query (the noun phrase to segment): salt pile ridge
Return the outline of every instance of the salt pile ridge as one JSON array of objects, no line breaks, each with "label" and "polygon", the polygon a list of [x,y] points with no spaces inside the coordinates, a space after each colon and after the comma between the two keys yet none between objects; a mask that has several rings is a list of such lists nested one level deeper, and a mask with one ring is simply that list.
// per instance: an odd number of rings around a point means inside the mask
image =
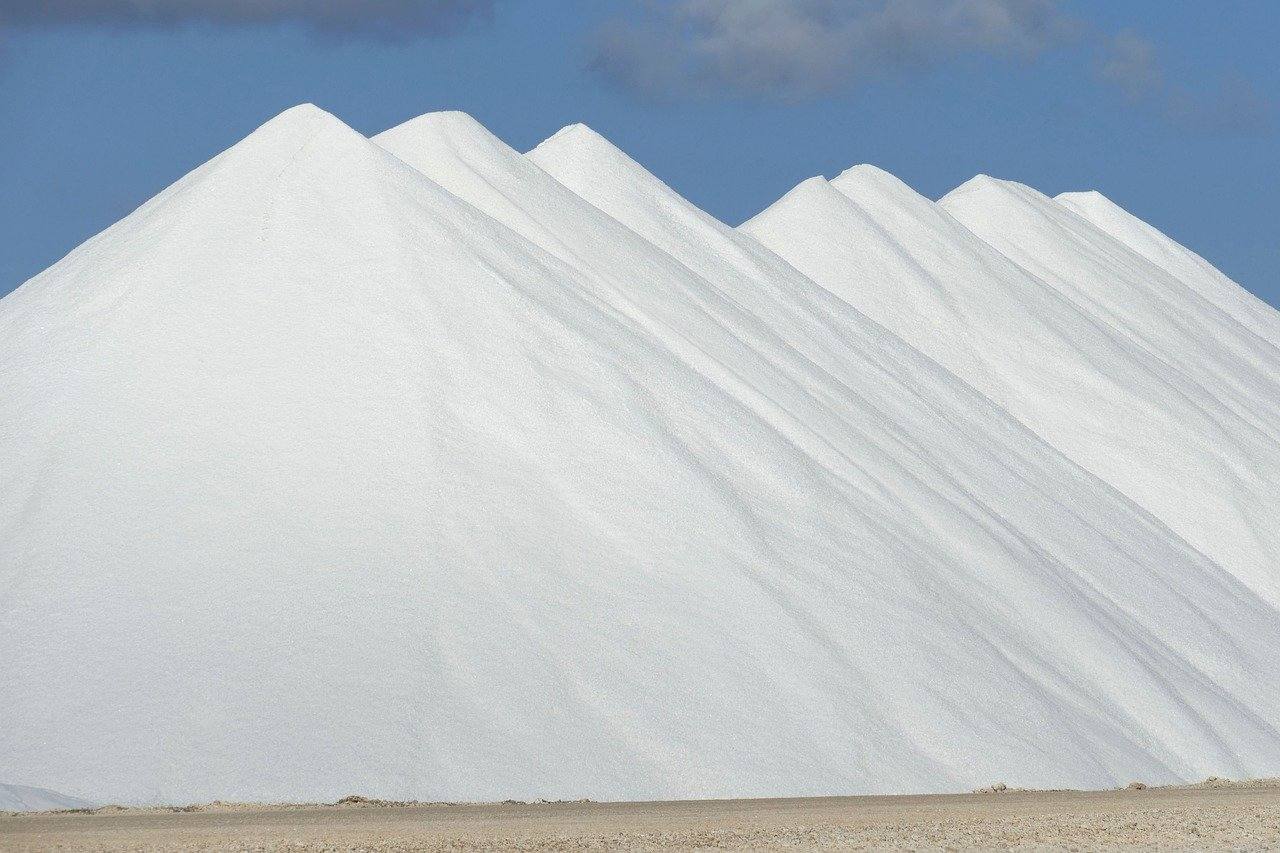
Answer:
[{"label": "salt pile ridge", "polygon": [[1128,247],[1171,274],[1272,345],[1280,348],[1280,313],[1228,278],[1202,258],[1120,207],[1097,191],[1061,193],[1056,200]]},{"label": "salt pile ridge", "polygon": [[[935,205],[880,169],[858,165],[831,182],[811,178],[742,227],[813,279],[943,364],[1088,470],[1115,486],[1274,604],[1280,604],[1280,532],[1267,520],[1280,517],[1280,446],[1276,434],[1280,381],[1280,353],[1166,273],[1117,245],[1089,273],[1035,274],[1004,255],[949,213],[962,205],[970,221],[1000,211],[1003,199],[1033,197],[1029,189],[984,178]],[[1039,206],[1102,245],[1115,242],[1043,196]],[[1017,222],[1003,220],[986,233],[1039,235],[1047,220],[1028,214]],[[1170,340],[1161,342],[1152,319],[1163,311]],[[1091,282],[1091,299],[1072,298],[1080,282]],[[1214,340],[1240,341],[1237,353]],[[1241,394],[1223,393],[1223,386],[1245,389]],[[1141,312],[1125,307],[1145,298]],[[1215,361],[1211,373],[1197,358]],[[1051,233],[1043,244],[1057,245]]]},{"label": "salt pile ridge", "polygon": [[[309,105],[281,115],[0,301],[0,660],[0,773],[99,801],[326,800],[352,792],[402,799],[639,798],[958,790],[1002,779],[1014,785],[1077,786],[1273,774],[1279,769],[1280,614],[1248,573],[1219,562],[1010,406],[1035,383],[981,351],[915,339],[741,232],[707,216],[590,129],[574,125],[522,156],[462,113],[430,114],[369,140]],[[942,241],[963,233],[996,290],[1010,291],[1032,274],[948,218]],[[1128,384],[1154,354],[1114,344],[1081,382]],[[1222,434],[1266,416],[1262,382],[1219,396]],[[1006,310],[1046,310],[1045,337],[1077,331],[1077,303],[1042,285],[1037,299]],[[877,238],[894,259],[910,253],[894,239]],[[1250,353],[1243,333],[1221,364]]]}]

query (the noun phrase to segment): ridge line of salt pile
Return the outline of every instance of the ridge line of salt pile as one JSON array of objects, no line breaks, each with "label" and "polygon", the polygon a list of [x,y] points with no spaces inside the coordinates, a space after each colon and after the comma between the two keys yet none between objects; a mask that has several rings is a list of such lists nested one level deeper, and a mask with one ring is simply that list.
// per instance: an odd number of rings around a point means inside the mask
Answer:
[{"label": "ridge line of salt pile", "polygon": [[1220,272],[1202,257],[1173,240],[1099,192],[1095,191],[1061,193],[1053,199],[1063,205],[1193,288],[1274,347],[1280,347],[1280,312]]},{"label": "ridge line of salt pile", "polygon": [[[865,165],[853,167],[831,182],[809,179],[741,227],[823,285],[952,370],[1074,460],[1150,510],[1274,602],[1280,589],[1280,579],[1267,557],[1279,544],[1255,533],[1256,520],[1280,509],[1266,478],[1248,472],[1259,459],[1276,461],[1277,447],[1255,435],[1173,365],[1130,340],[976,236],[944,210],[883,171]],[[968,185],[972,191],[995,179],[979,179]],[[1134,453],[1134,435],[1140,436],[1141,453]]]},{"label": "ridge line of salt pile", "polygon": [[1280,577],[1275,556],[1280,550],[1280,534],[1270,522],[1280,511],[1280,496],[1273,487],[1280,475],[1280,353],[1202,295],[1194,285],[1178,279],[1062,205],[1023,185],[988,178],[969,182],[938,203],[968,229],[1127,340],[1133,348],[1164,364],[1169,375],[1177,378],[1184,411],[1198,416],[1196,455],[1202,460],[1215,459],[1224,475],[1209,482],[1171,461],[1168,471],[1152,471],[1171,491],[1161,515],[1168,516],[1188,540],[1243,578],[1274,603],[1280,600]]}]

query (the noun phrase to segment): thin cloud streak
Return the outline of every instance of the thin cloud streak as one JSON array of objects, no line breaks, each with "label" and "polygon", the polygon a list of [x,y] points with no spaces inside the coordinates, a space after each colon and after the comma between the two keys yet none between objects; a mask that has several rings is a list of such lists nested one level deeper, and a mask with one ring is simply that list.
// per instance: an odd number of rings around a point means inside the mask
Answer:
[{"label": "thin cloud streak", "polygon": [[1170,83],[1160,61],[1158,47],[1149,40],[1130,32],[1120,32],[1110,39],[1096,67],[1098,77],[1116,87],[1132,103],[1152,110],[1174,124],[1188,130],[1211,133],[1264,134],[1274,131],[1280,104],[1260,91],[1250,80],[1236,76],[1230,76],[1205,90]]}]

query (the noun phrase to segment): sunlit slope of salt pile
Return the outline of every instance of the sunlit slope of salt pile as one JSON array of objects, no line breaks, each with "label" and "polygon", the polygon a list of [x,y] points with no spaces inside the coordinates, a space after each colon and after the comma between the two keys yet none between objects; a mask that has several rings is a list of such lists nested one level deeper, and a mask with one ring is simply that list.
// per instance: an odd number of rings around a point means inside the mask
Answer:
[{"label": "sunlit slope of salt pile", "polygon": [[[107,801],[334,798],[347,793],[422,799],[630,798],[958,789],[998,779],[1035,786],[1272,774],[1280,762],[1277,612],[1131,502],[1070,462],[956,378],[741,235],[714,222],[621,158],[634,208],[606,216],[466,121],[444,122],[431,159],[450,191],[313,107],[284,114],[0,302],[0,704],[4,775]],[[689,235],[632,230],[683,216]]]},{"label": "sunlit slope of salt pile", "polygon": [[[1273,603],[1279,570],[1280,530],[1275,523],[1276,482],[1280,482],[1280,352],[1205,297],[1199,288],[1174,276],[1064,206],[1024,185],[979,176],[948,194],[939,204],[976,234],[1055,289],[1141,351],[1164,362],[1199,389],[1191,399],[1222,426],[1204,436],[1204,453],[1212,453],[1232,444],[1251,449],[1233,464],[1237,486],[1234,511],[1219,517],[1207,512],[1199,522],[1188,516],[1175,523],[1189,541],[1240,576],[1270,585]],[[1212,490],[1213,482],[1191,484]]]},{"label": "sunlit slope of salt pile", "polygon": [[939,204],[976,234],[1145,349],[1168,360],[1269,437],[1280,433],[1280,379],[1275,348],[1205,298],[1198,288],[1174,276],[1065,206],[1024,185],[980,175],[948,194]]},{"label": "sunlit slope of salt pile", "polygon": [[[1077,462],[1144,506],[1275,604],[1280,604],[1280,532],[1265,520],[1280,518],[1280,448],[1270,431],[1260,430],[1164,349],[1154,351],[1122,324],[1122,318],[1090,310],[1008,259],[937,206],[882,170],[858,165],[831,182],[814,177],[741,227],[815,280],[949,368]],[[1227,370],[1235,369],[1226,354],[1219,354]]]},{"label": "sunlit slope of salt pile", "polygon": [[[529,155],[537,163],[599,207],[617,217],[697,271],[700,280],[669,290],[649,262],[639,262],[622,248],[634,243],[588,211],[579,210],[521,169],[508,148],[464,116],[449,114],[423,117],[379,136],[377,140],[456,192],[547,244],[551,250],[567,246],[571,260],[596,265],[605,278],[631,277],[623,292],[630,303],[645,301],[658,313],[668,309],[667,300],[704,291],[706,283],[773,329],[784,328],[789,345],[822,366],[824,374],[864,387],[870,364],[899,346],[841,303],[827,297],[769,253],[692,207],[591,130],[578,125],[564,130]],[[970,410],[991,411],[972,395],[959,390],[961,404],[936,402],[938,387],[956,388],[951,377],[932,376],[916,384],[901,380],[906,368],[897,366],[893,378],[948,409],[959,424]],[[1000,505],[1012,523],[1043,531],[1043,515],[1031,520],[1007,494],[980,491],[984,498]],[[928,418],[918,414],[900,419],[897,428],[909,434]],[[712,340],[706,332],[688,336],[701,342]],[[849,452],[854,457],[867,452],[861,443]],[[1003,449],[1003,458],[1031,451]],[[1090,522],[1108,526],[1110,521],[1094,519]],[[655,300],[645,292],[661,291]]]},{"label": "sunlit slope of salt pile", "polygon": [[1216,306],[1274,346],[1280,347],[1280,313],[1230,279],[1201,257],[1122,208],[1097,191],[1062,193],[1054,199],[1087,220],[1195,290]]}]

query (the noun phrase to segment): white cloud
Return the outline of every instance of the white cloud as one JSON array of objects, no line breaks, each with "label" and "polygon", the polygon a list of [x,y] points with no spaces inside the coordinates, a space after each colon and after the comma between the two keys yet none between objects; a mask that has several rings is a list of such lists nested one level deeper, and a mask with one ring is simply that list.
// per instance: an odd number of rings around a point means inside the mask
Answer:
[{"label": "white cloud", "polygon": [[615,20],[599,34],[593,47],[592,66],[615,82],[647,95],[727,93],[789,100],[823,94],[855,84],[863,78],[888,71],[926,67],[969,52],[1031,57],[1060,41],[1076,28],[1055,0],[678,0],[668,3],[648,3],[639,16]]}]

